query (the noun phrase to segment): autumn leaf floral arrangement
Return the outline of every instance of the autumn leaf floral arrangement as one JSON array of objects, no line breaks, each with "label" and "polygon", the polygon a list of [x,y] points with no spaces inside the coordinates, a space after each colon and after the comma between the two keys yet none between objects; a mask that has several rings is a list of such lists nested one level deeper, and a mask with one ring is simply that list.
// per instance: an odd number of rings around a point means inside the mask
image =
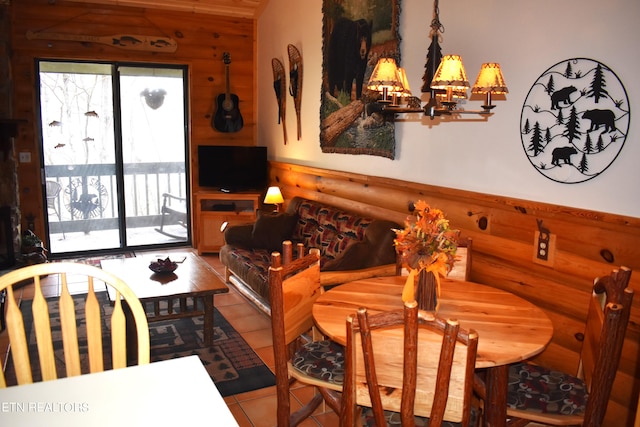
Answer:
[{"label": "autumn leaf floral arrangement", "polygon": [[459,231],[451,229],[449,222],[441,210],[430,206],[424,200],[418,200],[414,205],[413,215],[405,219],[405,229],[394,229],[396,236],[394,240],[394,246],[403,266],[409,270],[409,275],[402,294],[403,301],[417,300],[420,307],[422,298],[420,289],[416,290],[416,282],[420,275],[427,277],[430,272],[435,280],[436,292],[432,307],[420,308],[431,310],[437,310],[437,306],[440,295],[440,283],[439,276],[445,277],[453,267],[455,260]]}]

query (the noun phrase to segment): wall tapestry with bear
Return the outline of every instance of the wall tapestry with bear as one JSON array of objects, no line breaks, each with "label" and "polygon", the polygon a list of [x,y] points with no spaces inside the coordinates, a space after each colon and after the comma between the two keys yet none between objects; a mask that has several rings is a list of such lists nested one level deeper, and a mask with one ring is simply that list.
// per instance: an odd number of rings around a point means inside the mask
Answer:
[{"label": "wall tapestry with bear", "polygon": [[375,65],[380,57],[393,57],[400,65],[399,30],[400,0],[323,0],[323,75],[321,93],[320,128],[320,144],[323,152],[336,153],[375,155],[395,159],[395,131],[393,122],[385,121],[378,112],[376,101],[379,93],[367,89],[367,82]]},{"label": "wall tapestry with bear", "polygon": [[524,150],[533,166],[544,176],[560,183],[580,183],[596,177],[612,164],[621,151],[626,139],[630,121],[630,108],[625,88],[615,73],[607,66],[597,61],[583,58],[572,58],[558,63],[545,71],[532,86],[523,105],[521,116],[521,138]]}]

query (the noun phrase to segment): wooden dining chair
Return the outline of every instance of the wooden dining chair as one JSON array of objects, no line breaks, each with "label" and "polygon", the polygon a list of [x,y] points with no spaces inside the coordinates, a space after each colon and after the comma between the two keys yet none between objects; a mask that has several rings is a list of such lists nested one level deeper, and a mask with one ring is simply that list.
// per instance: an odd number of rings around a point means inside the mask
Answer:
[{"label": "wooden dining chair", "polygon": [[[309,332],[313,330],[312,305],[321,293],[319,254],[319,249],[312,249],[304,256],[298,245],[298,254],[293,260],[291,242],[286,241],[283,248],[285,258],[278,252],[273,252],[271,265],[268,271],[273,344],[277,395],[277,427],[295,426],[311,415],[323,400],[338,414],[340,409],[340,392],[342,392],[344,351],[343,347],[329,340],[309,340]],[[309,402],[293,414],[291,412],[290,387],[295,381],[316,387],[317,392]]]},{"label": "wooden dining chair", "polygon": [[[37,344],[37,355],[42,381],[54,380],[63,375],[62,368],[57,369],[56,360],[63,359],[67,377],[103,371],[105,367],[103,356],[103,326],[110,329],[112,369],[125,368],[127,364],[125,311],[129,311],[134,322],[137,339],[137,364],[148,364],[150,357],[149,331],[146,315],[138,298],[122,280],[97,267],[81,263],[67,262],[57,262],[32,265],[15,270],[0,276],[0,290],[7,290],[6,322],[15,377],[18,385],[33,383],[32,369],[36,362],[30,352],[28,337],[31,331],[25,331],[25,318],[33,316],[33,335]],[[103,310],[96,296],[97,291],[106,290],[105,284],[114,288],[117,295],[108,327],[103,318]],[[15,288],[31,282],[35,285],[31,313],[23,313],[20,307],[20,292]],[[69,290],[69,284],[85,283],[88,288],[84,303],[76,307]],[[60,287],[60,296],[53,299],[45,299],[42,288],[42,280],[54,283]],[[55,354],[52,337],[52,324],[60,330],[63,343],[63,356]],[[88,357],[88,366],[83,366],[80,349],[79,338],[84,343],[85,334]],[[0,370],[0,388],[6,387],[6,373]],[[76,312],[84,311],[85,322],[77,322]],[[56,303],[60,316],[51,316],[50,312]]]},{"label": "wooden dining chair", "polygon": [[455,425],[468,426],[472,424],[471,415],[475,363],[477,353],[478,335],[474,330],[464,331],[456,320],[445,320],[419,310],[416,301],[405,303],[404,311],[385,312],[369,316],[366,308],[358,309],[357,314],[347,318],[347,334],[345,378],[341,419],[341,426],[370,425],[397,425],[399,419],[402,426],[428,425],[432,427]]},{"label": "wooden dining chair", "polygon": [[625,267],[621,267],[612,271],[609,275],[595,279],[588,310],[580,361],[576,376],[523,362],[511,366],[509,370],[509,386],[507,416],[509,420],[508,426],[524,426],[533,421],[553,425],[578,425],[594,427],[602,426],[610,394],[619,364],[633,297],[633,290],[627,287],[631,276],[631,270]]},{"label": "wooden dining chair", "polygon": [[472,264],[472,245],[473,241],[471,237],[462,237],[458,239],[455,261],[452,269],[447,276],[449,278],[453,280],[458,280],[465,281],[470,280]]}]

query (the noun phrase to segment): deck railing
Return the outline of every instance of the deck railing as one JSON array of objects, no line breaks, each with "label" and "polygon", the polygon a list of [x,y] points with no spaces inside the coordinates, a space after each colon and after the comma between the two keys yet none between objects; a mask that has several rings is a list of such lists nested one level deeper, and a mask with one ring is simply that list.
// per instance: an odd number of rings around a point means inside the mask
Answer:
[{"label": "deck railing", "polygon": [[50,233],[56,233],[103,229],[117,229],[120,209],[119,203],[124,203],[124,212],[127,228],[158,226],[161,220],[162,194],[168,193],[181,197],[186,197],[187,188],[185,166],[183,162],[169,163],[139,163],[123,165],[123,197],[119,197],[117,189],[117,166],[112,164],[63,165],[45,166],[45,174],[47,182],[47,204],[49,219]]}]

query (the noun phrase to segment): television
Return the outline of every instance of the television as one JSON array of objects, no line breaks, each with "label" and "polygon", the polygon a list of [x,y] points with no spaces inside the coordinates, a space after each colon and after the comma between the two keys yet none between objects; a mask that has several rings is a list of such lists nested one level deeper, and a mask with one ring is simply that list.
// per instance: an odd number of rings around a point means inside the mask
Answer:
[{"label": "television", "polygon": [[268,186],[268,172],[267,147],[249,146],[212,146],[198,145],[198,183],[201,188],[213,189],[227,192],[262,191]]}]

